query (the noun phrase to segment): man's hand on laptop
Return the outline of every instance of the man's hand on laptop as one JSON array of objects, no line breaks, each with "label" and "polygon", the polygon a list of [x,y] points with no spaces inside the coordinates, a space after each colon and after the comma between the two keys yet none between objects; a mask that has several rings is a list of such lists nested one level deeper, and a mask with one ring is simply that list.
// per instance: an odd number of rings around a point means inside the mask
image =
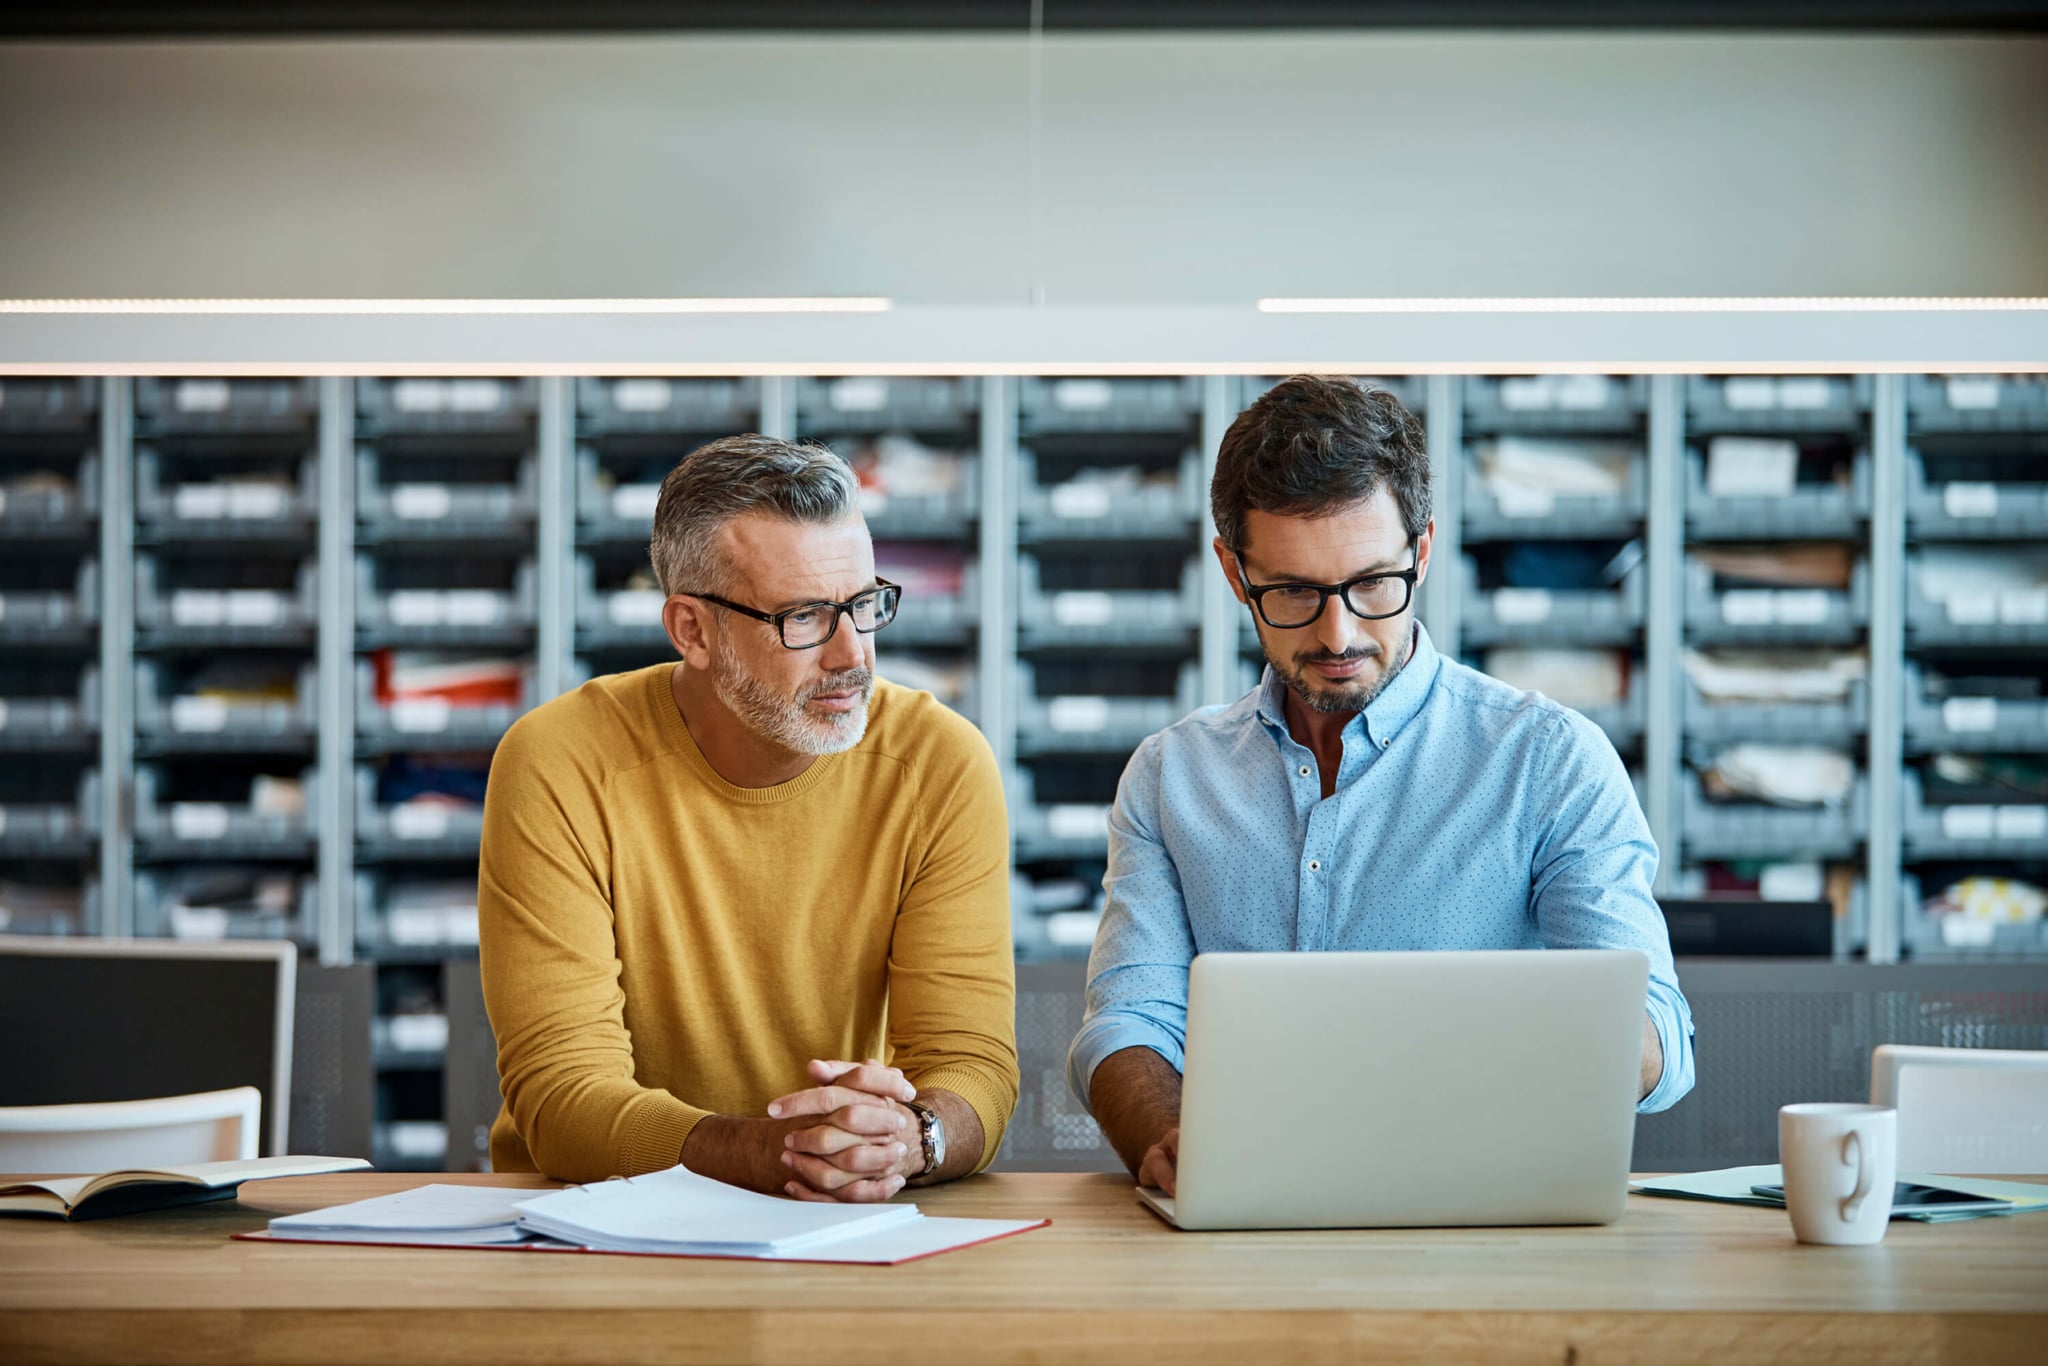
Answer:
[{"label": "man's hand on laptop", "polygon": [[781,1161],[795,1177],[784,1189],[796,1198],[845,1202],[871,1202],[891,1199],[924,1165],[916,1116],[904,1103],[917,1094],[900,1070],[871,1059],[863,1063],[813,1059],[807,1070],[819,1085],[778,1098],[767,1107],[770,1118],[800,1121],[786,1133]]},{"label": "man's hand on laptop", "polygon": [[1140,1164],[1137,1180],[1140,1187],[1157,1187],[1169,1196],[1176,1193],[1177,1157],[1179,1127],[1175,1126],[1167,1131],[1161,1139],[1147,1150]]}]

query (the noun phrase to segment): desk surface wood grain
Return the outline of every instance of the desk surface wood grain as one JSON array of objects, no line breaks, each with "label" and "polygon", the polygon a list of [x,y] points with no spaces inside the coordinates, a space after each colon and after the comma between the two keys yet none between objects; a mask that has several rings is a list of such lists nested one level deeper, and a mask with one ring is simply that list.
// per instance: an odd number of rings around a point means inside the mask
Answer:
[{"label": "desk surface wood grain", "polygon": [[2048,1347],[2048,1213],[1934,1226],[1894,1223],[1884,1244],[1855,1250],[1800,1247],[1779,1211],[1632,1196],[1624,1219],[1609,1227],[1182,1234],[1161,1225],[1115,1176],[995,1175],[916,1195],[926,1213],[1054,1220],[1052,1228],[895,1268],[456,1250],[310,1246],[229,1241],[277,1214],[313,1209],[436,1180],[545,1187],[534,1178],[355,1173],[249,1184],[237,1201],[82,1224],[0,1219],[0,1358],[9,1361],[445,1361],[1240,1361],[1271,1356],[1304,1363],[1360,1358],[1584,1362],[1641,1358],[1727,1360],[1797,1353],[1801,1360],[2040,1360]]}]

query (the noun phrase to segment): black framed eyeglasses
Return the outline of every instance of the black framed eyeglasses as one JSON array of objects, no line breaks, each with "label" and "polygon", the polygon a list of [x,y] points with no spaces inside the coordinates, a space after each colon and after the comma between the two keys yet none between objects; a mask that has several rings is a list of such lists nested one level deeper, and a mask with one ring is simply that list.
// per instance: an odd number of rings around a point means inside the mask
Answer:
[{"label": "black framed eyeglasses", "polygon": [[775,613],[767,613],[709,593],[685,593],[774,626],[782,645],[792,651],[819,647],[835,636],[841,616],[850,617],[857,633],[870,635],[888,625],[897,613],[902,591],[899,584],[877,578],[877,587],[843,602],[822,601],[806,603]]},{"label": "black framed eyeglasses", "polygon": [[1321,618],[1330,597],[1336,595],[1353,615],[1365,620],[1377,620],[1397,616],[1409,606],[1419,574],[1419,550],[1415,564],[1401,571],[1378,571],[1336,584],[1289,582],[1258,585],[1243,577],[1246,594],[1262,619],[1274,629],[1295,629],[1307,626]]}]

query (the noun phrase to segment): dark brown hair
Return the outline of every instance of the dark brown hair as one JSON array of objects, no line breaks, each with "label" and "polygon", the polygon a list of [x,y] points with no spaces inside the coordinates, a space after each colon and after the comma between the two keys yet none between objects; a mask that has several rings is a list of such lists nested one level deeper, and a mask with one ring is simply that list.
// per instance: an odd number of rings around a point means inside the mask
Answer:
[{"label": "dark brown hair", "polygon": [[1245,513],[1252,510],[1283,515],[1314,516],[1332,514],[1370,499],[1383,485],[1391,491],[1411,542],[1427,528],[1431,514],[1430,468],[1423,426],[1392,394],[1341,377],[1298,375],[1280,382],[1238,415],[1222,439],[1211,489],[1212,514],[1221,540],[1235,554],[1243,554]]}]

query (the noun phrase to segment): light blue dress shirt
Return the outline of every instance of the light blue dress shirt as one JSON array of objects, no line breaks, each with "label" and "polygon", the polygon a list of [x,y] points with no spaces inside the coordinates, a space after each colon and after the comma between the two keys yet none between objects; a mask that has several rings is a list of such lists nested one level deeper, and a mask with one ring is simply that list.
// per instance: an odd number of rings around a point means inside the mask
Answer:
[{"label": "light blue dress shirt", "polygon": [[1604,733],[1576,712],[1439,656],[1419,623],[1410,660],[1373,702],[1345,725],[1335,791],[1323,799],[1316,758],[1291,738],[1282,708],[1285,685],[1269,666],[1258,688],[1234,705],[1199,711],[1141,744],[1124,772],[1110,820],[1106,910],[1090,958],[1086,1016],[1067,1060],[1070,1085],[1085,1106],[1095,1066],[1119,1049],[1147,1045],[1184,1071],[1189,963],[1198,952],[1636,948],[1650,956],[1647,1010],[1662,1043],[1664,1074],[1639,1111],[1665,1110],[1690,1090],[1694,1077],[1691,1015],[1678,985],[1663,918],[1650,890],[1659,857],[1626,771]]}]

